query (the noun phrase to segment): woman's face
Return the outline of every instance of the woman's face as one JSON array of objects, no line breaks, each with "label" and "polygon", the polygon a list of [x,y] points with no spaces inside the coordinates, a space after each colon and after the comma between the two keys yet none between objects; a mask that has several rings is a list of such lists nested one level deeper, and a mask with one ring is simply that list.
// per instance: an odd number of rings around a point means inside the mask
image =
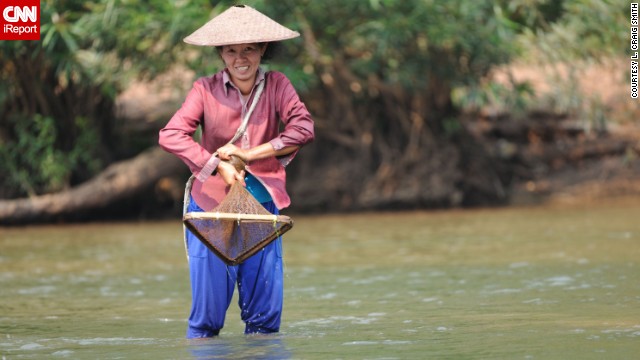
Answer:
[{"label": "woman's face", "polygon": [[231,77],[231,80],[238,86],[242,83],[250,82],[252,86],[261,60],[261,58],[266,49],[266,44],[250,43],[252,44],[225,45],[221,48],[220,54]]}]

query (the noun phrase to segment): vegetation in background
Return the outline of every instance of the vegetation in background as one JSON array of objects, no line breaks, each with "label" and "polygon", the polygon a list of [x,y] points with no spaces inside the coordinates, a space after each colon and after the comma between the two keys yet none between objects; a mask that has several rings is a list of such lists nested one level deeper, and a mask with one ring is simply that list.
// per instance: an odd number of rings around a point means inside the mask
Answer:
[{"label": "vegetation in background", "polygon": [[[551,2],[536,0],[540,4],[555,4],[559,6],[556,17],[551,21],[544,21],[544,14],[527,12],[531,18],[523,21],[522,33],[519,37],[519,44],[524,51],[522,58],[525,62],[545,67],[550,77],[549,82],[554,85],[550,93],[537,99],[537,103],[531,105],[580,119],[587,130],[593,129],[599,131],[606,130],[607,119],[614,118],[619,121],[623,119],[611,113],[611,109],[606,109],[599,97],[586,95],[579,83],[589,67],[595,63],[609,66],[615,71],[623,71],[615,60],[630,56],[629,37],[629,2],[624,0],[590,0]],[[511,1],[508,6],[517,12],[524,13],[521,9],[528,0]]]},{"label": "vegetation in background", "polygon": [[90,173],[98,172],[100,165],[98,159],[94,158],[94,148],[98,138],[97,132],[89,124],[85,118],[77,117],[74,125],[79,131],[78,135],[72,148],[67,151],[62,151],[56,147],[56,141],[60,138],[54,119],[37,114],[32,117],[31,121],[10,121],[16,138],[0,143],[0,171],[7,176],[5,185],[4,192],[26,193],[30,197],[34,196],[41,191],[52,192],[59,191],[68,186],[73,169],[82,169]]},{"label": "vegetation in background", "polygon": [[181,5],[163,0],[140,2],[108,0],[94,1],[43,1],[41,8],[41,41],[0,41],[0,142],[1,172],[7,175],[0,178],[1,195],[8,197],[32,195],[59,190],[88,179],[103,166],[128,154],[120,148],[116,132],[117,121],[114,106],[115,98],[133,78],[151,78],[167,69],[176,59],[183,49],[178,45],[193,19],[206,18],[207,14],[199,11],[206,3],[193,1]]},{"label": "vegetation in background", "polygon": [[[414,0],[324,1],[302,0],[257,0],[245,2],[301,33],[302,37],[283,43],[283,52],[270,67],[285,72],[292,80],[315,117],[319,139],[300,160],[299,171],[316,172],[316,182],[299,182],[296,191],[315,201],[318,208],[332,207],[349,208],[403,205],[450,205],[489,202],[502,199],[513,172],[470,137],[460,119],[461,110],[497,103],[507,108],[526,110],[534,94],[528,84],[499,84],[489,81],[492,70],[522,56],[555,59],[597,59],[624,49],[627,3],[620,0],[497,0]],[[228,1],[153,1],[102,0],[93,2],[75,1],[42,1],[42,40],[38,42],[0,42],[0,150],[2,157],[0,188],[7,189],[1,196],[14,197],[59,190],[90,178],[97,170],[115,160],[134,155],[118,141],[118,121],[114,116],[114,99],[132,78],[153,78],[173,65],[185,65],[200,74],[209,74],[221,67],[214,50],[183,45],[181,39],[206,21],[236,2]]]}]

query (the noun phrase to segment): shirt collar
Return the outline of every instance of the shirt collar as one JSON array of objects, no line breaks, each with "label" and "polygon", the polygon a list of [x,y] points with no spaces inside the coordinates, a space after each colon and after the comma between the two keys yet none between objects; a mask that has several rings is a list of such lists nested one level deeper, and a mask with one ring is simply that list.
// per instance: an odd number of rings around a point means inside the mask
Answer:
[{"label": "shirt collar", "polygon": [[[232,83],[227,69],[225,68],[222,75],[223,76],[223,80],[225,96],[229,95],[228,94],[228,87],[230,86],[234,88],[236,88],[236,86]],[[261,68],[263,67],[258,67],[258,73],[257,71],[256,81],[254,85],[254,89],[261,81],[264,81],[265,77],[265,71]]]}]

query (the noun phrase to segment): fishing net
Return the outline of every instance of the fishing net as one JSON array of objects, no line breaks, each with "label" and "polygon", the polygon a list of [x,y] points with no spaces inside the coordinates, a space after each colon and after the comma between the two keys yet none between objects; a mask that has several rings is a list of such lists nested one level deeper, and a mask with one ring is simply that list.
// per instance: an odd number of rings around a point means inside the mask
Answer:
[{"label": "fishing net", "polygon": [[210,212],[189,212],[183,215],[183,224],[195,235],[212,251],[226,263],[230,265],[236,265],[242,262],[284,233],[292,228],[293,222],[290,217],[283,215],[274,215],[264,208],[240,183],[236,181],[221,203]]}]

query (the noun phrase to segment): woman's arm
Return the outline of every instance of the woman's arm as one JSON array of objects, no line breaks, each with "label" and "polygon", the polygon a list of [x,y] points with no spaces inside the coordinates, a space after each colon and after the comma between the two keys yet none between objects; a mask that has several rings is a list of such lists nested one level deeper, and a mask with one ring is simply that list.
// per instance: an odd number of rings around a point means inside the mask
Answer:
[{"label": "woman's arm", "polygon": [[229,160],[230,155],[234,155],[239,157],[247,163],[253,161],[271,157],[276,157],[290,154],[298,150],[300,146],[286,146],[279,150],[274,149],[271,143],[265,143],[249,149],[242,149],[232,144],[225,145],[217,150],[218,155],[221,160]]},{"label": "woman's arm", "polygon": [[220,159],[209,152],[193,139],[193,135],[200,124],[204,114],[204,107],[201,80],[197,80],[194,84],[181,107],[173,116],[164,128],[159,131],[159,145],[165,150],[179,157],[189,168],[199,181],[205,181],[216,168]]}]

